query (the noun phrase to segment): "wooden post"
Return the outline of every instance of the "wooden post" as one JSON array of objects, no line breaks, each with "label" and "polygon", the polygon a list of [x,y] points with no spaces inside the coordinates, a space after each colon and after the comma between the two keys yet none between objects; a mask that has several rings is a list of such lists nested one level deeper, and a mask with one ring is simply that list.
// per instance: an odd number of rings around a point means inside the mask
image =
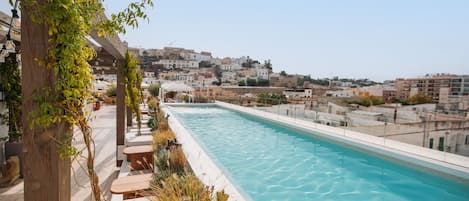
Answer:
[{"label": "wooden post", "polygon": [[[32,21],[28,15],[30,11],[28,8],[22,8],[22,26],[21,30],[22,48],[22,92],[24,99],[22,104],[23,112],[23,135],[24,143],[23,147],[24,165],[24,200],[47,201],[70,201],[70,186],[71,164],[70,158],[60,159],[57,143],[53,141],[51,136],[62,141],[68,132],[73,132],[66,123],[60,123],[52,125],[47,128],[41,128],[36,126],[31,129],[31,112],[38,109],[38,105],[31,100],[42,93],[40,89],[47,87],[55,89],[56,76],[44,67],[38,65],[34,58],[42,58],[46,55],[48,44],[48,27],[43,24],[37,24]],[[44,4],[47,0],[36,0],[39,5]]]},{"label": "wooden post", "polygon": [[[117,71],[117,106],[116,111],[117,115],[116,120],[116,146],[117,144],[116,158],[117,166],[121,165],[124,158],[123,152],[125,141],[125,131],[126,121],[125,123],[126,116],[125,93],[125,85],[124,78],[122,74],[118,69]],[[123,65],[124,61],[119,61],[118,65]]]},{"label": "wooden post", "polygon": [[[117,89],[116,124],[116,158],[117,166],[120,166],[124,158],[123,151],[124,146],[125,142],[125,128],[126,124],[125,119],[126,115],[125,108],[125,91],[124,78],[122,74],[116,68],[117,74]],[[116,59],[118,60],[118,65],[124,65],[125,61],[125,53],[128,47],[123,43],[120,40],[116,35],[112,37],[100,37],[97,31],[93,30],[90,35],[94,40],[102,46],[102,48]],[[96,16],[94,20],[98,22],[102,16]]]},{"label": "wooden post", "polygon": [[133,118],[132,109],[130,107],[126,107],[127,113],[127,125],[128,127],[132,127],[133,123]]}]

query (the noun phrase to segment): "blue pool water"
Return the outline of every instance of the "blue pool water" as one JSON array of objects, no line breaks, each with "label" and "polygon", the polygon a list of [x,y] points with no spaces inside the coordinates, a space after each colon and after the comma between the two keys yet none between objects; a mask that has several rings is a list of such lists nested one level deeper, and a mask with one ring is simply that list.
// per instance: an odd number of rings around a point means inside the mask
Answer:
[{"label": "blue pool water", "polygon": [[217,107],[172,107],[171,110],[186,128],[209,153],[220,166],[229,172],[232,182],[239,186],[252,200],[259,201],[277,200],[281,201],[342,200],[348,201],[381,200],[397,201],[401,200],[444,201],[450,201],[469,200],[469,185],[461,183],[404,165],[326,141],[321,139],[235,112]]}]

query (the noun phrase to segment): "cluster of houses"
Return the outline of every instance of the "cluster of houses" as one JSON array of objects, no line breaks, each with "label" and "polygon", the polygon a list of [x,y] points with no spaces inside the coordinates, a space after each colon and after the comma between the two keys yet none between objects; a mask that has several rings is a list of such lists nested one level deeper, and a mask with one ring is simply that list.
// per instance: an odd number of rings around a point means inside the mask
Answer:
[{"label": "cluster of houses", "polygon": [[195,87],[201,87],[213,85],[237,85],[240,81],[252,79],[253,80],[269,80],[269,75],[271,72],[271,67],[245,56],[238,58],[232,58],[228,57],[222,58],[213,57],[211,53],[204,51],[198,52],[189,49],[170,47],[165,47],[162,49],[143,49],[131,48],[132,52],[139,57],[142,64],[142,69],[144,72],[145,82],[151,83],[155,80],[174,81],[181,81],[188,85]]}]

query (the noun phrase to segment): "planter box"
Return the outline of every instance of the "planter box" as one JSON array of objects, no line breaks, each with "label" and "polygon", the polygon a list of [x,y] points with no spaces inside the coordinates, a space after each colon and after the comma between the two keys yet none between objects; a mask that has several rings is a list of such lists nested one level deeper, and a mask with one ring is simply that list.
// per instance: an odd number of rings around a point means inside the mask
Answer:
[{"label": "planter box", "polygon": [[12,143],[10,142],[6,142],[5,145],[5,160],[12,156],[18,156],[20,159],[20,177],[23,178],[23,153],[22,155],[23,142],[16,142]]}]

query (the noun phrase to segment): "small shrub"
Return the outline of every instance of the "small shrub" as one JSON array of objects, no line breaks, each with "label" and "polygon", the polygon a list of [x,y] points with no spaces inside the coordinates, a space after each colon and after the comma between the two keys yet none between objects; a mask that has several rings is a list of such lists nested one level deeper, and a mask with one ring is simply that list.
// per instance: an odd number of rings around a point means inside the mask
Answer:
[{"label": "small shrub", "polygon": [[348,100],[347,103],[352,104],[357,104],[363,106],[368,107],[372,105],[379,105],[384,104],[384,102],[381,98],[373,96],[366,96],[361,98],[357,100]]},{"label": "small shrub", "polygon": [[166,123],[164,123],[161,125],[161,129],[164,130],[165,130],[169,129],[169,125],[167,124],[167,120],[164,116],[164,114],[161,110],[160,112],[158,112],[152,116],[151,117],[148,122],[147,125],[153,130],[159,129],[160,128],[159,125],[161,122],[166,121]]},{"label": "small shrub", "polygon": [[176,138],[173,132],[170,130],[160,131],[159,129],[154,135],[153,140],[153,144],[156,151],[159,151],[167,147],[168,143],[168,140],[173,140]]},{"label": "small shrub", "polygon": [[161,186],[162,185],[162,181],[167,178],[173,175],[173,173],[170,169],[166,169],[164,170],[158,171],[158,173],[154,175],[153,180],[152,179],[151,185],[157,185]]},{"label": "small shrub", "polygon": [[168,152],[164,150],[163,151],[159,151],[156,155],[155,166],[158,170],[158,174],[169,169],[169,161]]},{"label": "small shrub", "polygon": [[113,97],[117,96],[117,90],[116,85],[111,85],[106,91],[106,95],[109,97]]},{"label": "small shrub", "polygon": [[216,200],[219,201],[227,201],[229,197],[229,195],[227,195],[224,191],[224,190],[221,191],[216,193]]},{"label": "small shrub", "polygon": [[174,148],[169,150],[169,167],[172,171],[179,172],[184,172],[185,169],[187,165],[187,161],[181,146],[177,146]]},{"label": "small shrub", "polygon": [[159,94],[160,86],[157,84],[152,84],[148,87],[148,91],[153,97],[157,97]]},{"label": "small shrub", "polygon": [[158,122],[157,125],[158,130],[163,131],[165,131],[169,129],[168,119],[167,121],[167,119],[163,119],[163,120]]},{"label": "small shrub", "polygon": [[153,97],[154,98],[150,98],[149,102],[148,100],[148,105],[149,109],[154,110],[158,108],[159,107],[159,103],[157,98]]},{"label": "small shrub", "polygon": [[152,189],[156,196],[155,200],[162,201],[190,200],[193,201],[212,201],[216,196],[216,200],[225,201],[224,196],[219,200],[217,196],[220,194],[213,191],[213,187],[208,187],[203,184],[194,174],[188,173],[187,175],[181,176],[174,174],[161,181],[161,185],[152,185]]},{"label": "small shrub", "polygon": [[160,111],[156,113],[156,120],[158,124],[160,122],[166,120],[164,112]]},{"label": "small shrub", "polygon": [[157,129],[157,122],[155,117],[150,117],[149,121],[147,122],[147,126],[153,131]]}]

